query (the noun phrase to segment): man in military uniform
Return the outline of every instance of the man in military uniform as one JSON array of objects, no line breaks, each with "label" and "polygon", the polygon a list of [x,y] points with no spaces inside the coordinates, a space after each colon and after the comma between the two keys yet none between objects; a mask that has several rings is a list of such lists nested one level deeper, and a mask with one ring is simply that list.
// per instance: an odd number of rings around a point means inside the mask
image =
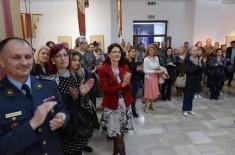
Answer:
[{"label": "man in military uniform", "polygon": [[63,155],[63,153],[58,139],[55,133],[62,130],[69,118],[64,108],[56,86],[53,81],[38,79],[30,75],[33,63],[33,52],[28,42],[20,38],[9,38],[0,42],[0,64],[7,76],[0,81],[0,155],[50,155]]}]

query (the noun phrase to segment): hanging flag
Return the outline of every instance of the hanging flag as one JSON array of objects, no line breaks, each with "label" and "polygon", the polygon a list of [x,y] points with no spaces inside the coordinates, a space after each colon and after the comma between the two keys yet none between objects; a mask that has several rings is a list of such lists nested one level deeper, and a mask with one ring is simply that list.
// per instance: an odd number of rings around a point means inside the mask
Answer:
[{"label": "hanging flag", "polygon": [[22,30],[23,38],[27,40],[27,39],[31,39],[36,37],[36,31],[38,26],[37,26],[39,21],[39,17],[43,15],[41,14],[33,14],[25,13],[21,13],[20,16],[21,20],[21,24]]},{"label": "hanging flag", "polygon": [[[6,37],[12,37],[14,36],[13,25],[12,21],[11,12],[10,1],[8,0],[2,0],[2,2],[0,2],[3,7],[1,10],[3,10],[3,14],[5,26]],[[2,24],[1,27],[3,26]]]},{"label": "hanging flag", "polygon": [[116,0],[116,5],[117,3],[116,7],[117,6],[116,10],[117,12],[117,16],[118,30],[118,36],[121,37],[122,35],[122,0]]},{"label": "hanging flag", "polygon": [[78,21],[80,36],[84,36],[86,35],[86,31],[85,16],[85,8],[89,6],[89,0],[77,0],[77,4],[78,16]]},{"label": "hanging flag", "polygon": [[30,25],[30,14],[28,13],[21,13],[20,18],[21,16],[21,24],[22,28],[23,38],[27,40],[27,39],[31,38]]}]

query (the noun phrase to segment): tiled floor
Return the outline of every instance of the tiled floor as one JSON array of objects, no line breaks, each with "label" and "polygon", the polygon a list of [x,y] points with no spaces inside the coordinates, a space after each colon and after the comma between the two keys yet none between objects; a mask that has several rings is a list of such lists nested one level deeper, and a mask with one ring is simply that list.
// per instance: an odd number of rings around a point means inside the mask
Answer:
[{"label": "tiled floor", "polygon": [[[182,102],[182,98],[173,98],[171,102],[156,101],[157,111],[148,116],[143,113],[143,105],[139,99],[137,102],[137,106],[140,117],[135,120],[135,130],[126,135],[125,138],[126,149],[127,155],[235,155],[235,125],[233,122],[235,118],[235,87],[229,88],[225,86],[224,90],[224,95],[217,101],[206,98],[207,90],[201,95],[205,96],[201,99],[194,100],[194,106],[193,110],[198,114],[195,116],[184,117],[181,112]],[[88,144],[94,148],[94,153],[83,153],[86,155],[112,155],[112,141],[108,141],[104,135],[103,136],[98,130]]]}]

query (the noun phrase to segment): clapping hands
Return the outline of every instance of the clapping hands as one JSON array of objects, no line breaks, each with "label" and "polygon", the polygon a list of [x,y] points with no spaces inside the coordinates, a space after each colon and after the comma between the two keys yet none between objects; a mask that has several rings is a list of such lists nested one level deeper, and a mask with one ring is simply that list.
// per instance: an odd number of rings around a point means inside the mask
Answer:
[{"label": "clapping hands", "polygon": [[124,87],[128,85],[129,83],[130,85],[131,73],[127,72],[124,76],[122,84],[122,87]]},{"label": "clapping hands", "polygon": [[81,83],[79,89],[80,94],[83,96],[85,95],[90,91],[94,84],[94,79],[91,78],[89,79],[84,83],[83,84],[83,80]]},{"label": "clapping hands", "polygon": [[78,94],[82,95],[83,96],[85,95],[90,91],[94,84],[94,79],[91,78],[87,80],[88,81],[84,83],[84,81],[81,81],[79,89],[78,88],[74,88],[70,87],[69,89],[69,93],[72,97],[74,100],[78,98]]}]

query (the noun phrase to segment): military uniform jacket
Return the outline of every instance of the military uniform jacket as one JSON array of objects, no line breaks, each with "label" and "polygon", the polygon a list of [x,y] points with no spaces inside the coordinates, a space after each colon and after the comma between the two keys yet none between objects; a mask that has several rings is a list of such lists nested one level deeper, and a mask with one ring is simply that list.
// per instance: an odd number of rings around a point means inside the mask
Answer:
[{"label": "military uniform jacket", "polygon": [[[69,118],[65,110],[60,96],[57,89],[55,82],[48,80],[42,79],[38,79],[32,76],[31,77],[31,88],[33,103],[17,88],[6,78],[2,79],[0,82],[0,155],[51,155],[62,155],[63,153],[58,139],[55,132],[51,131],[49,126],[49,122],[54,116],[58,112],[64,112],[67,118],[66,121],[67,122]],[[37,107],[38,106],[44,102],[42,101],[51,96],[56,97],[53,100],[57,101],[57,105],[53,109],[48,115],[44,123],[38,128],[34,132],[30,125],[29,121],[33,116],[33,114]]]}]

